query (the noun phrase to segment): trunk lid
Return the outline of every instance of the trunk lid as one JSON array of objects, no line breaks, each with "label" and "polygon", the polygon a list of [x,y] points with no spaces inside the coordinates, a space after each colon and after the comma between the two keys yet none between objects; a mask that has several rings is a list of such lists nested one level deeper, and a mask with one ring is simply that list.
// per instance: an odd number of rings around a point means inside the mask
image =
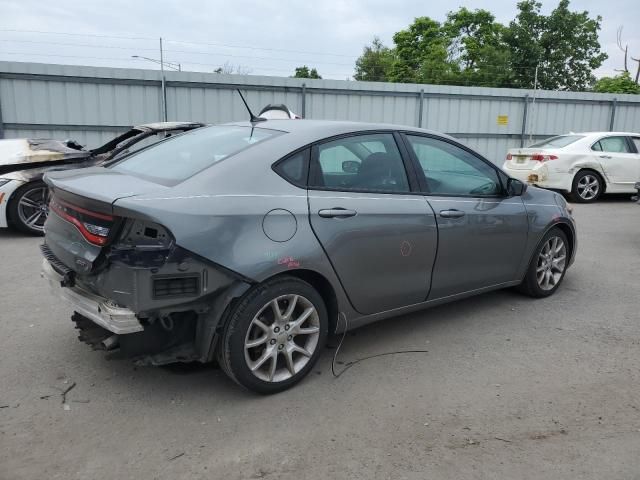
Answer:
[{"label": "trunk lid", "polygon": [[507,154],[506,165],[508,168],[516,170],[530,170],[541,163],[540,158],[550,156],[552,155],[557,156],[557,149],[531,148],[517,148],[515,149],[509,149]]},{"label": "trunk lid", "polygon": [[51,193],[49,212],[45,226],[45,244],[49,253],[68,268],[79,274],[88,274],[98,266],[100,254],[103,248],[111,243],[117,234],[123,219],[113,214],[113,203],[118,199],[166,189],[167,188],[135,177],[99,167],[85,169],[54,172],[45,175],[45,181],[49,186]]}]

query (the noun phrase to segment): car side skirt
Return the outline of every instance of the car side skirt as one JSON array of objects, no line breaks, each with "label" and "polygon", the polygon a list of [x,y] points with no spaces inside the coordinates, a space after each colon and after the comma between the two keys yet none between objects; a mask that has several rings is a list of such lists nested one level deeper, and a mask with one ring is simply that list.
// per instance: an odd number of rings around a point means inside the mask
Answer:
[{"label": "car side skirt", "polygon": [[[377,321],[426,309],[484,293],[505,288],[516,286],[520,284],[522,280],[515,280],[485,287],[444,297],[399,308],[353,319],[347,319],[346,324],[348,331]],[[339,323],[336,334],[344,331],[344,322]]]}]

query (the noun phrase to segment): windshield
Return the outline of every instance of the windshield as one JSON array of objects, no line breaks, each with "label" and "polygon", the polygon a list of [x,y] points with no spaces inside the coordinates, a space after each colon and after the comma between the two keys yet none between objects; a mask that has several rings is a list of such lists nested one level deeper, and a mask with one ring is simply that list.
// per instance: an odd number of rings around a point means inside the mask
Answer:
[{"label": "windshield", "polygon": [[210,166],[251,146],[282,133],[274,130],[239,126],[213,126],[195,130],[164,141],[135,153],[108,167],[116,171],[135,175],[158,183],[171,185],[179,183]]},{"label": "windshield", "polygon": [[563,135],[549,138],[539,142],[533,144],[528,147],[530,148],[562,148],[571,144],[585,137],[584,136],[578,135]]}]

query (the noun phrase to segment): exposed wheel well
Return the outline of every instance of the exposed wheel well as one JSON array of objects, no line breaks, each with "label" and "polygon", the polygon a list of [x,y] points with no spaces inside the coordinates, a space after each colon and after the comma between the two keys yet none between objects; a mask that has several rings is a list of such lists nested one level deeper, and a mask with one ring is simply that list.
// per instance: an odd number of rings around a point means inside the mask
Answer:
[{"label": "exposed wheel well", "polygon": [[327,308],[329,324],[329,330],[330,334],[334,332],[337,324],[338,309],[337,296],[330,282],[322,275],[314,271],[302,269],[295,270],[290,270],[276,275],[276,277],[281,276],[291,276],[296,277],[310,284],[316,289],[323,299]]},{"label": "exposed wheel well", "polygon": [[574,242],[574,233],[570,226],[565,223],[559,223],[555,226],[563,231],[567,238],[569,243],[568,247],[569,251],[569,258],[573,258]]},{"label": "exposed wheel well", "polygon": [[607,189],[607,183],[605,179],[602,174],[596,170],[592,168],[580,168],[575,174],[573,178],[572,185],[572,191],[573,189],[573,181],[575,181],[576,176],[582,172],[588,172],[592,173],[596,175],[601,179],[602,187],[602,193],[605,193]]}]

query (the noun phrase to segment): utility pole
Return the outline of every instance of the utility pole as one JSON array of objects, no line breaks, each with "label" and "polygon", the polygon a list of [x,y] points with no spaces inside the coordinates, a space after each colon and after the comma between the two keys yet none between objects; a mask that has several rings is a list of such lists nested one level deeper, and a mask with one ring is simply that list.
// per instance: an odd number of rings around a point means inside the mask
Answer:
[{"label": "utility pole", "polygon": [[161,78],[161,87],[162,111],[163,121],[167,121],[168,117],[167,116],[167,112],[166,89],[166,82],[164,72],[163,47],[162,41],[162,37],[159,38],[160,56]]}]

